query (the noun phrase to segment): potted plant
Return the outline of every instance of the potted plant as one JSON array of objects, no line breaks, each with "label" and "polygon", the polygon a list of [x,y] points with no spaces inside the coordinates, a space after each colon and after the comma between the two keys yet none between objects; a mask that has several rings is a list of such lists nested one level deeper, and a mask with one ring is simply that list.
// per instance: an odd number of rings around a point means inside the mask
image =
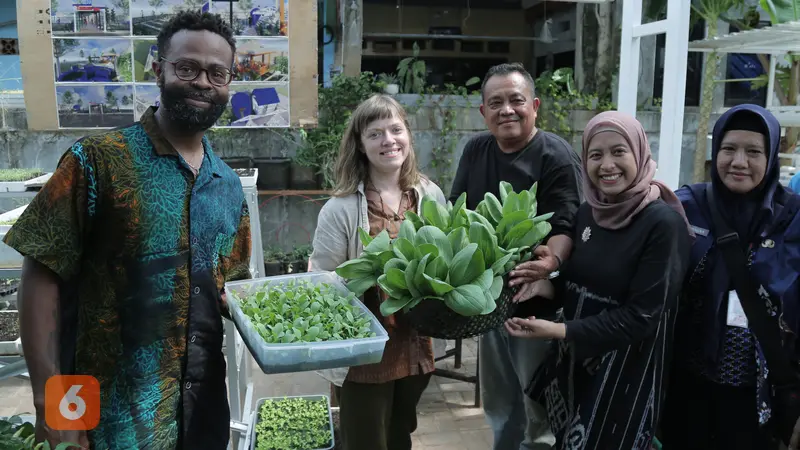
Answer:
[{"label": "potted plant", "polygon": [[422,94],[427,81],[427,67],[425,62],[419,58],[419,45],[414,41],[413,48],[413,56],[402,59],[397,67],[397,71],[403,93]]},{"label": "potted plant", "polygon": [[310,257],[312,249],[311,245],[304,245],[295,248],[289,255],[289,261],[288,263],[289,273],[302,273],[307,272],[308,264],[308,258]]},{"label": "potted plant", "polygon": [[284,190],[289,189],[290,181],[290,171],[291,159],[288,158],[263,157],[259,158],[254,158],[254,165],[258,172],[258,176],[257,185],[259,189],[270,190]]},{"label": "potted plant", "polygon": [[386,86],[383,88],[385,93],[391,95],[395,95],[399,93],[400,88],[398,82],[398,77],[393,73],[383,73],[379,75],[379,82],[383,83]]},{"label": "potted plant", "polygon": [[267,277],[281,275],[286,273],[285,266],[285,253],[277,248],[264,249],[264,254],[265,276]]}]

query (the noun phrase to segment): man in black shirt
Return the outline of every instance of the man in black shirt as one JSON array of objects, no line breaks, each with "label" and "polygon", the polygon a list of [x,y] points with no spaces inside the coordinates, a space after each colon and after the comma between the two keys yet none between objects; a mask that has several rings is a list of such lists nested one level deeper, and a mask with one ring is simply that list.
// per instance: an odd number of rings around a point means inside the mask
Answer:
[{"label": "man in black shirt", "polygon": [[[491,192],[499,198],[499,185],[502,180],[510,183],[517,192],[528,189],[537,181],[538,214],[555,213],[550,220],[552,231],[543,244],[536,249],[534,260],[519,265],[512,271],[510,285],[521,285],[517,300],[530,297],[529,288],[533,281],[547,277],[558,269],[571,252],[573,220],[581,201],[581,168],[579,156],[565,140],[551,133],[537,129],[535,123],[540,102],[536,97],[533,79],[520,63],[499,65],[490,69],[483,82],[481,111],[489,130],[470,139],[464,149],[451,190],[450,199],[454,203],[463,192],[467,192],[467,208],[475,209],[486,193]],[[480,342],[480,373],[482,400],[487,420],[494,431],[494,450],[529,450],[550,449],[556,442],[550,431],[544,409],[532,402],[523,392],[546,353],[549,341],[524,339],[509,336],[503,326],[482,336]],[[529,301],[525,315],[547,316],[553,313]]]}]

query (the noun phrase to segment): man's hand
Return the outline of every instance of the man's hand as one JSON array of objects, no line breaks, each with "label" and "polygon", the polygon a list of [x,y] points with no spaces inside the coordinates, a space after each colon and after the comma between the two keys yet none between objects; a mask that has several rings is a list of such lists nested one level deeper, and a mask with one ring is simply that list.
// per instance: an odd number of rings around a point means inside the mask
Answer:
[{"label": "man's hand", "polygon": [[566,328],[564,324],[538,319],[533,316],[526,319],[517,317],[509,319],[505,322],[505,327],[509,334],[516,337],[527,338],[550,339],[556,339],[563,340],[566,336]]},{"label": "man's hand", "polygon": [[35,435],[36,443],[40,443],[46,441],[50,444],[50,448],[56,448],[57,444],[64,443],[78,444],[81,449],[90,449],[87,432],[85,431],[63,430],[65,431],[54,430],[47,426],[44,420],[37,417],[35,429]]},{"label": "man's hand", "polygon": [[515,303],[523,302],[537,296],[553,299],[555,295],[555,288],[550,280],[545,279],[532,282],[527,282],[522,285],[517,293],[512,300]]},{"label": "man's hand", "polygon": [[538,280],[547,279],[552,272],[558,270],[559,266],[559,261],[555,254],[545,245],[540,245],[534,250],[533,254],[536,259],[522,263],[517,266],[511,271],[510,276],[509,286],[515,286],[520,284],[533,282]]},{"label": "man's hand", "polygon": [[799,417],[794,427],[792,435],[789,443],[788,450],[800,450],[800,419]]}]

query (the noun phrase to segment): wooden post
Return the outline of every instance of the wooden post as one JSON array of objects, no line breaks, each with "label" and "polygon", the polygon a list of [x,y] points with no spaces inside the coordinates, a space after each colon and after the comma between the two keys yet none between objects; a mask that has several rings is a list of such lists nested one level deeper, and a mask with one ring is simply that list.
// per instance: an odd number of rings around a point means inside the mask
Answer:
[{"label": "wooden post", "polygon": [[19,39],[20,67],[22,76],[28,128],[32,130],[58,130],[58,108],[55,89],[53,46],[51,35],[50,14],[50,2],[46,0],[27,0],[16,2]]},{"label": "wooden post", "polygon": [[[318,95],[318,45],[316,32],[308,33],[309,29],[317,30],[317,0],[304,0],[302,1],[292,1],[290,9],[291,23],[288,28],[289,46],[290,80],[290,122],[292,127],[317,126]],[[283,5],[283,0],[279,0],[279,4]]]}]

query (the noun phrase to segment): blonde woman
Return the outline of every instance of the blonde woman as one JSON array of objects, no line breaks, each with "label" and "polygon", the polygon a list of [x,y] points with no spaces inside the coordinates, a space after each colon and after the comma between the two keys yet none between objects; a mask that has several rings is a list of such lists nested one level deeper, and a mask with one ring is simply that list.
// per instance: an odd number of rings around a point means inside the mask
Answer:
[{"label": "blonde woman", "polygon": [[[354,112],[343,137],[335,170],[337,183],[332,197],[323,207],[319,215],[309,265],[311,270],[332,271],[342,263],[360,256],[363,249],[358,234],[358,227],[374,236],[386,229],[392,238],[396,237],[406,211],[419,211],[423,196],[431,195],[442,203],[446,201],[441,189],[418,172],[409,124],[403,107],[390,96],[375,95],[358,106]],[[380,303],[387,297],[376,287],[364,294],[363,301],[383,323],[390,336],[380,363],[349,368],[345,379],[335,389],[340,408],[340,430],[344,450],[411,450],[411,434],[417,428],[416,407],[434,369],[434,358],[431,338],[421,337],[405,323],[401,314],[383,318],[379,310]]]}]

